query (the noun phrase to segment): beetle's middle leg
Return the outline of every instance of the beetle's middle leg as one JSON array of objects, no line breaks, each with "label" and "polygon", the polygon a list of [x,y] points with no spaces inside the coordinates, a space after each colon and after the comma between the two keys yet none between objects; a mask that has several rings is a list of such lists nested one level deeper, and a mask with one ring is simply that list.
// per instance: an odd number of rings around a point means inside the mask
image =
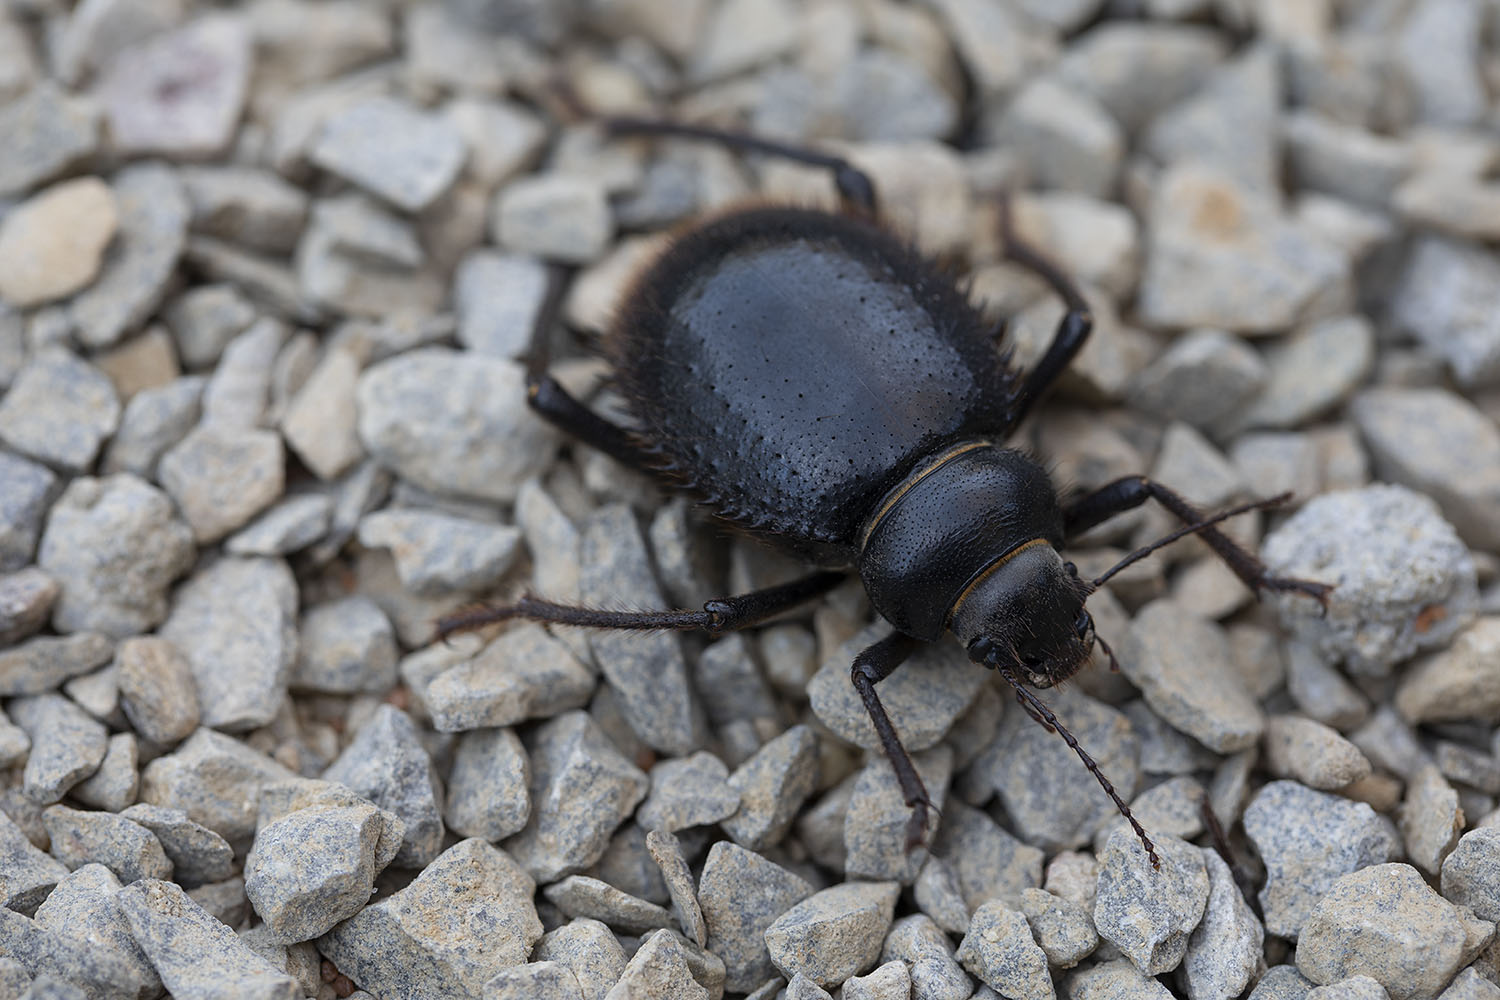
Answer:
[{"label": "beetle's middle leg", "polygon": [[1080,291],[1067,275],[1038,251],[1019,238],[1014,229],[1011,200],[1008,195],[1002,195],[1000,202],[1000,228],[1005,257],[1044,280],[1064,302],[1066,310],[1046,351],[1030,371],[1012,408],[1012,422],[1017,425],[1073,360],[1088,340],[1093,326],[1092,314]]},{"label": "beetle's middle leg", "polygon": [[1195,531],[1248,587],[1258,595],[1264,590],[1298,592],[1325,602],[1331,585],[1272,575],[1257,557],[1211,524],[1203,524],[1209,519],[1184,497],[1162,484],[1143,476],[1135,475],[1119,479],[1073,501],[1064,509],[1064,536],[1071,540],[1111,517],[1140,506],[1153,498],[1184,523],[1201,526]]},{"label": "beetle's middle leg", "polygon": [[911,851],[921,844],[925,837],[929,810],[933,804],[917,771],[887,715],[875,689],[875,684],[887,677],[911,655],[922,641],[898,632],[894,633],[862,651],[855,659],[851,668],[851,680],[863,703],[894,771],[906,805],[912,808],[906,831],[906,849]]}]

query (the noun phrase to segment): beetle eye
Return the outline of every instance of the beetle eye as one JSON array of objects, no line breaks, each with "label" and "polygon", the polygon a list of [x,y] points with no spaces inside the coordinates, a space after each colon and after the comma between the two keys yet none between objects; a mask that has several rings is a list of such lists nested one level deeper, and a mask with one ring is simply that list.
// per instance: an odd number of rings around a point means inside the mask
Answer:
[{"label": "beetle eye", "polygon": [[1064,561],[1063,566],[1069,575],[1073,576],[1077,576],[1077,569],[1076,564],[1070,561]]},{"label": "beetle eye", "polygon": [[1090,616],[1087,612],[1082,612],[1075,623],[1075,629],[1077,637],[1081,640],[1086,639],[1093,626],[1092,620]]}]

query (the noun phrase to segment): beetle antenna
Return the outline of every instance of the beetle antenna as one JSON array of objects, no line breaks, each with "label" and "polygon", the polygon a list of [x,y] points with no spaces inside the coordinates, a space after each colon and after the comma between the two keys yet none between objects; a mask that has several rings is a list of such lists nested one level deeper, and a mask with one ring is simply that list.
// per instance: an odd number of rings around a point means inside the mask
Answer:
[{"label": "beetle antenna", "polygon": [[1154,870],[1160,870],[1160,859],[1149,836],[1094,760],[1071,733],[1064,727],[1047,705],[1017,678],[1010,668],[1002,665],[997,668],[1002,677],[1015,689],[1017,700],[1032,718],[1049,731],[1057,733],[1079,757],[1117,807],[1120,813],[1131,826],[1143,845]]},{"label": "beetle antenna", "polygon": [[1210,517],[1178,529],[1130,553],[1101,575],[1089,582],[1090,589],[1095,589],[1124,569],[1160,549],[1180,539],[1216,525],[1230,518],[1255,510],[1273,508],[1287,503],[1294,495],[1290,492],[1285,492],[1269,498],[1248,502],[1220,512]]}]

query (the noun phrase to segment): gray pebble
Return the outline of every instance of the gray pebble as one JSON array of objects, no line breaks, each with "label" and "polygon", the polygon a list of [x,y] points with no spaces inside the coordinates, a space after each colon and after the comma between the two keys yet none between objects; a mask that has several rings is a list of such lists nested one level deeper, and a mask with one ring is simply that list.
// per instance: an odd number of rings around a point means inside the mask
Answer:
[{"label": "gray pebble", "polygon": [[694,670],[695,687],[703,701],[710,722],[721,728],[736,720],[777,720],[779,711],[773,692],[751,654],[749,641],[743,634],[734,634],[718,640],[709,645],[698,658]]},{"label": "gray pebble", "polygon": [[282,560],[262,558],[223,558],[195,572],[175,593],[171,613],[159,630],[160,636],[172,642],[192,666],[204,725],[236,732],[270,723],[283,696],[295,659],[298,591],[290,570]]},{"label": "gray pebble", "polygon": [[524,623],[506,631],[473,656],[442,671],[427,685],[423,696],[438,732],[457,732],[479,728],[511,725],[533,718],[549,718],[588,703],[597,683],[593,674],[574,655],[565,644],[536,624]]},{"label": "gray pebble", "polygon": [[1140,744],[1140,771],[1146,774],[1165,775],[1187,774],[1216,766],[1219,758],[1196,741],[1173,728],[1153,712],[1144,700],[1137,698],[1120,705],[1119,710],[1127,719]]},{"label": "gray pebble", "polygon": [[1041,885],[1043,851],[1019,841],[982,811],[954,798],[945,803],[943,820],[932,848],[932,854],[946,859],[954,871],[965,902],[971,912],[984,903],[994,899],[1014,903],[1023,889]]},{"label": "gray pebble", "polygon": [[648,777],[621,755],[586,712],[573,711],[560,714],[536,730],[528,744],[532,769],[530,789],[533,806],[526,828],[505,843],[507,848],[535,879],[545,883],[590,866],[602,856],[612,833],[648,793]]},{"label": "gray pebble", "polygon": [[121,816],[108,813],[78,810],[54,804],[43,811],[42,819],[51,839],[52,855],[73,870],[90,863],[101,863],[127,884],[140,879],[171,879],[173,867],[156,836],[145,828]]},{"label": "gray pebble", "polygon": [[1393,55],[1411,80],[1420,120],[1434,124],[1459,126],[1477,122],[1486,112],[1488,101],[1480,67],[1479,33],[1484,11],[1470,4],[1453,0],[1436,0],[1411,11],[1401,23],[1392,40]]},{"label": "gray pebble", "polygon": [[1500,763],[1492,754],[1482,753],[1469,746],[1440,739],[1434,747],[1434,759],[1443,776],[1458,784],[1492,795],[1500,792]]},{"label": "gray pebble", "polygon": [[1483,826],[1465,833],[1443,862],[1441,872],[1441,894],[1453,903],[1468,907],[1485,920],[1500,919],[1500,826]]},{"label": "gray pebble", "polygon": [[[127,157],[156,154],[180,158],[202,158],[223,155],[233,139],[247,94],[254,60],[253,41],[247,22],[238,18],[209,16],[114,53],[101,74],[98,91],[105,105],[112,145]],[[194,85],[182,93],[181,80],[190,78]]]},{"label": "gray pebble", "polygon": [[1303,1000],[1314,987],[1292,964],[1273,966],[1260,980],[1250,995],[1250,1000]]},{"label": "gray pebble", "polygon": [[148,162],[127,166],[116,175],[113,183],[119,216],[119,230],[101,275],[91,286],[72,299],[69,308],[80,342],[93,350],[112,345],[147,319],[162,301],[184,247],[190,212],[186,197],[173,171],[162,163]]},{"label": "gray pebble", "polygon": [[285,455],[281,437],[270,431],[237,428],[223,423],[205,423],[196,428],[163,455],[158,466],[158,478],[181,509],[198,542],[205,544],[218,540],[241,527],[280,498],[284,488]]},{"label": "gray pebble", "polygon": [[131,397],[126,405],[117,430],[104,452],[100,468],[107,474],[126,472],[153,480],[160,457],[183,439],[199,421],[201,413],[201,399],[206,382],[202,376],[183,376],[164,385],[145,388]]},{"label": "gray pebble", "polygon": [[785,836],[801,807],[813,791],[817,778],[817,738],[810,727],[798,724],[767,743],[729,776],[728,784],[741,795],[739,809],[720,824],[736,843],[756,852],[777,843]]},{"label": "gray pebble", "polygon": [[485,984],[483,995],[498,1000],[577,1000],[582,996],[580,983],[571,968],[561,963],[541,961],[529,963],[500,971]]},{"label": "gray pebble", "polygon": [[7,909],[26,914],[33,913],[68,873],[67,866],[34,846],[23,831],[4,811],[0,811],[0,902]]},{"label": "gray pebble", "polygon": [[225,550],[232,554],[246,556],[285,556],[304,549],[324,536],[329,529],[333,510],[333,500],[329,495],[319,493],[291,495],[275,503],[249,524],[225,541]]},{"label": "gray pebble", "polygon": [[531,806],[528,789],[531,773],[525,750],[513,730],[505,728],[475,730],[464,734],[456,742],[448,781],[444,818],[451,829],[462,835],[497,842],[521,831],[529,820]]},{"label": "gray pebble", "polygon": [[169,882],[148,879],[120,888],[114,899],[129,924],[135,940],[171,994],[184,1000],[205,1000],[210,997],[295,999],[301,994],[294,979],[256,954],[227,927],[190,898],[181,888]]},{"label": "gray pebble", "polygon": [[255,166],[185,166],[178,172],[191,206],[191,227],[193,231],[226,240],[249,248],[280,254],[290,253],[295,247],[307,214],[308,194],[273,172]]},{"label": "gray pebble", "polygon": [[[924,859],[922,852],[906,850],[907,830],[912,813],[887,756],[871,755],[859,773],[848,806],[844,821],[845,871],[848,876],[875,880],[891,879],[908,885],[916,879]],[[923,839],[929,842],[938,827],[952,770],[952,752],[948,747],[940,745],[914,755],[912,762],[934,806],[928,813]]]},{"label": "gray pebble", "polygon": [[125,918],[113,900],[122,883],[103,865],[88,864],[77,869],[62,881],[35,913],[36,926],[52,935],[57,944],[53,968],[72,981],[109,995],[145,1000],[160,994],[163,982],[135,942]]},{"label": "gray pebble", "polygon": [[[832,995],[804,974],[798,973],[785,983],[785,990],[772,990],[770,995],[778,1000],[827,1000],[832,1000]],[[779,986],[783,981],[778,977],[775,981]]]},{"label": "gray pebble", "polygon": [[1381,984],[1369,976],[1357,975],[1323,986],[1316,987],[1307,993],[1308,1000],[1388,1000],[1389,995]]},{"label": "gray pebble", "polygon": [[661,998],[665,1000],[707,1000],[709,993],[694,977],[684,950],[670,934],[657,934],[648,938],[628,963],[619,981],[606,996],[606,1000],[644,1000],[648,998]]},{"label": "gray pebble", "polygon": [[765,943],[765,932],[779,916],[814,892],[814,887],[799,876],[753,852],[727,841],[717,841],[710,850],[699,881],[699,900],[704,918],[709,949],[725,961],[727,990],[748,993],[774,972]]},{"label": "gray pebble", "polygon": [[1343,316],[1320,320],[1303,327],[1267,351],[1266,361],[1270,372],[1264,388],[1251,405],[1233,421],[1236,427],[1285,429],[1303,426],[1337,406],[1367,377],[1373,366],[1375,354],[1375,336],[1368,320],[1360,316]]},{"label": "gray pebble", "polygon": [[467,255],[458,268],[453,291],[458,322],[458,340],[464,347],[478,354],[506,358],[519,358],[530,344],[532,329],[548,294],[549,276],[546,266],[531,256],[498,253],[487,250],[477,250]]},{"label": "gray pebble", "polygon": [[1210,881],[1199,849],[1170,834],[1157,834],[1152,838],[1163,864],[1160,871],[1153,870],[1140,839],[1130,829],[1118,829],[1111,835],[1100,855],[1100,871],[1093,920],[1101,938],[1114,944],[1143,971],[1154,976],[1178,967],[1187,951],[1189,936],[1202,918],[1209,895]]},{"label": "gray pebble", "polygon": [[[907,749],[914,752],[936,745],[971,704],[986,681],[986,673],[976,668],[956,643],[942,642],[924,646],[878,686],[879,697]],[[871,751],[881,747],[863,704],[850,679],[850,665],[860,651],[882,638],[889,628],[882,623],[868,627],[838,646],[823,662],[807,686],[807,694],[817,718],[842,739]]]},{"label": "gray pebble", "polygon": [[1319,301],[1341,293],[1350,276],[1347,256],[1291,221],[1279,217],[1265,202],[1266,195],[1198,164],[1186,162],[1165,170],[1155,185],[1148,216],[1147,255],[1139,296],[1140,317],[1147,324],[1164,327],[1213,327],[1231,332],[1264,333],[1280,330],[1303,318]]},{"label": "gray pebble", "polygon": [[116,733],[109,737],[105,755],[98,769],[90,776],[70,789],[70,796],[85,805],[110,812],[119,812],[136,802],[139,786],[139,753],[135,733]]},{"label": "gray pebble", "polygon": [[1241,995],[1264,960],[1264,928],[1242,895],[1229,867],[1214,849],[1199,848],[1209,879],[1209,895],[1202,919],[1189,938],[1182,969],[1190,1000],[1213,1000]]},{"label": "gray pebble", "polygon": [[511,181],[497,196],[491,219],[491,230],[497,242],[509,250],[565,263],[580,264],[596,259],[604,252],[614,231],[614,222],[603,185],[596,179],[564,174],[543,174]]},{"label": "gray pebble", "polygon": [[28,797],[42,805],[57,802],[74,786],[97,770],[107,751],[107,729],[69,700],[54,693],[15,698],[8,703],[7,709],[12,719],[31,739],[31,750],[22,775],[23,786]]},{"label": "gray pebble", "polygon": [[781,914],[765,931],[765,941],[773,962],[785,976],[801,973],[821,985],[836,985],[875,966],[882,942],[891,924],[899,886],[891,882],[844,883],[815,893]]},{"label": "gray pebble", "polygon": [[1267,932],[1286,937],[1295,937],[1327,890],[1342,874],[1387,861],[1399,848],[1393,829],[1367,805],[1310,789],[1291,781],[1275,781],[1263,787],[1244,810],[1244,830],[1267,868],[1267,882],[1259,894]]},{"label": "gray pebble", "polygon": [[29,736],[0,711],[0,767],[8,768],[23,764],[30,751],[31,742]]},{"label": "gray pebble", "polygon": [[1369,700],[1345,678],[1340,671],[1328,663],[1315,646],[1304,642],[1290,641],[1285,644],[1286,678],[1287,692],[1300,710],[1310,717],[1334,729],[1347,730],[1359,725],[1367,719],[1371,709]]},{"label": "gray pebble", "polygon": [[1442,1000],[1497,1000],[1500,996],[1500,987],[1491,980],[1484,978],[1475,965],[1461,970],[1441,996]]},{"label": "gray pebble", "polygon": [[716,823],[734,814],[740,805],[740,792],[728,784],[729,771],[721,759],[706,751],[701,751],[686,758],[661,760],[650,771],[651,791],[637,813],[637,821],[644,829],[669,833],[689,827]]},{"label": "gray pebble", "polygon": [[8,452],[0,451],[0,569],[7,572],[20,569],[30,563],[43,527],[43,519],[58,484],[58,477],[44,466]]},{"label": "gray pebble", "polygon": [[1018,910],[1025,916],[1033,938],[1046,955],[1050,965],[1055,968],[1072,968],[1095,950],[1100,942],[1089,911],[1078,903],[1039,888],[1026,888],[1020,893]]},{"label": "gray pebble", "polygon": [[213,831],[194,822],[181,810],[142,803],[138,803],[124,810],[120,815],[150,830],[161,843],[166,856],[173,863],[173,880],[188,889],[207,883],[222,881],[231,877],[236,869],[233,850],[225,839]]},{"label": "gray pebble", "polygon": [[967,931],[970,911],[962,893],[956,872],[945,859],[929,855],[912,887],[914,900],[918,908],[945,932],[961,936]]},{"label": "gray pebble", "polygon": [[[597,663],[620,701],[622,711],[635,735],[658,752],[675,755],[687,754],[703,746],[705,723],[701,707],[693,693],[679,637],[667,632],[649,634],[594,630],[587,635]],[[628,505],[619,502],[601,507],[587,522],[582,538],[580,592],[585,604],[605,607],[626,599],[637,607],[664,608],[665,601],[653,574],[643,536]]]},{"label": "gray pebble", "polygon": [[99,479],[84,477],[72,481],[51,509],[38,554],[38,565],[60,583],[62,592],[53,612],[53,626],[60,632],[97,631],[120,638],[149,630],[163,622],[168,611],[167,589],[174,580],[189,569],[196,555],[192,530],[180,519],[167,495],[133,475],[122,474]]},{"label": "gray pebble", "polygon": [[660,869],[671,900],[673,914],[681,930],[701,949],[706,946],[706,927],[692,875],[679,840],[669,832],[653,829],[646,834],[647,848]]},{"label": "gray pebble", "polygon": [[366,515],[360,522],[358,540],[369,548],[390,548],[403,584],[421,595],[438,595],[459,591],[481,591],[497,583],[516,559],[521,533],[518,528],[419,511],[384,510]]},{"label": "gray pebble", "polygon": [[322,959],[310,942],[287,946],[276,941],[264,924],[252,928],[239,930],[240,940],[275,967],[283,970],[295,978],[304,995],[310,997],[315,996],[322,983],[321,969]]},{"label": "gray pebble", "polygon": [[1370,761],[1355,746],[1331,728],[1317,721],[1293,715],[1276,715],[1269,718],[1263,741],[1265,768],[1275,776],[1292,778],[1311,788],[1326,790],[1336,790],[1369,775],[1371,771]]},{"label": "gray pebble", "polygon": [[131,724],[143,738],[161,746],[170,746],[189,736],[199,723],[200,711],[191,665],[169,640],[149,636],[128,639],[120,644],[116,657],[120,707]]},{"label": "gray pebble", "polygon": [[202,825],[240,849],[247,848],[256,826],[256,803],[263,785],[294,779],[295,775],[277,762],[236,739],[208,728],[200,728],[173,753],[152,760],[142,772],[141,802],[181,810],[194,822]]},{"label": "gray pebble", "polygon": [[449,848],[403,889],[368,906],[317,940],[319,951],[353,980],[385,1000],[409,1000],[436,995],[477,995],[497,972],[523,963],[544,932],[532,900],[536,883],[505,853],[478,839],[467,839]]},{"label": "gray pebble", "polygon": [[35,633],[47,620],[60,591],[58,583],[37,567],[27,567],[16,572],[0,574],[0,645],[11,646]]},{"label": "gray pebble", "polygon": [[627,934],[640,934],[651,929],[671,927],[673,916],[664,908],[626,893],[598,879],[580,875],[570,875],[545,887],[542,894],[567,917],[597,919]]},{"label": "gray pebble", "polygon": [[1401,486],[1380,485],[1318,496],[1266,538],[1261,555],[1269,570],[1280,575],[1334,584],[1324,615],[1316,602],[1292,595],[1277,598],[1283,625],[1332,661],[1342,660],[1352,674],[1383,676],[1417,650],[1443,647],[1471,620],[1477,603],[1471,556],[1432,501]]},{"label": "gray pebble", "polygon": [[1379,982],[1394,1000],[1430,1000],[1437,995],[1490,932],[1490,925],[1448,902],[1432,890],[1412,866],[1390,862],[1365,868],[1339,877],[1309,915],[1298,936],[1296,963],[1299,971],[1314,983],[1325,985],[1356,975],[1367,975]]},{"label": "gray pebble", "polygon": [[1104,19],[1069,44],[1062,54],[1057,71],[1064,80],[1095,97],[1132,135],[1162,110],[1197,92],[1225,58],[1225,42],[1219,33],[1198,25],[1180,25],[1156,21]]},{"label": "gray pebble", "polygon": [[1105,962],[1072,972],[1064,983],[1064,995],[1070,1000],[1168,1000],[1174,995],[1160,981],[1143,973],[1129,960],[1121,958]]},{"label": "gray pebble", "polygon": [[466,157],[466,144],[456,127],[440,116],[429,114],[405,102],[387,98],[377,98],[357,103],[329,117],[311,149],[310,158],[315,164],[383,198],[404,211],[415,213],[427,208],[454,183]]},{"label": "gray pebble", "polygon": [[[915,1000],[967,1000],[972,991],[972,983],[955,957],[953,946],[941,928],[925,915],[920,914],[896,920],[887,936],[882,949],[881,958],[885,963],[866,979],[873,979],[891,965],[900,965],[904,971],[909,970],[904,988],[894,984],[894,995],[903,998],[910,996]],[[846,982],[846,996],[849,988]]]},{"label": "gray pebble", "polygon": [[208,284],[191,288],[169,302],[163,310],[163,316],[174,337],[180,359],[185,367],[192,370],[202,369],[214,365],[227,345],[255,321],[256,311],[235,286],[227,284]]},{"label": "gray pebble", "polygon": [[1441,389],[1378,388],[1359,394],[1350,410],[1372,457],[1375,474],[1382,479],[1411,487],[1433,498],[1459,533],[1470,545],[1492,551],[1500,548],[1500,431],[1491,419],[1461,397]]},{"label": "gray pebble", "polygon": [[1443,860],[1454,847],[1464,826],[1464,813],[1460,805],[1458,795],[1443,777],[1436,765],[1429,764],[1421,768],[1408,779],[1405,799],[1398,813],[1398,826],[1405,842],[1406,853],[1411,863],[1433,876],[1439,875]]},{"label": "gray pebble", "polygon": [[622,975],[627,964],[627,955],[612,932],[600,921],[589,919],[576,919],[546,933],[536,945],[531,956],[532,962],[555,962],[571,969],[580,987],[583,1000],[602,1000]]},{"label": "gray pebble", "polygon": [[389,620],[374,602],[359,594],[310,607],[301,615],[297,659],[290,682],[296,688],[330,693],[385,692],[395,685],[397,678],[395,637]]},{"label": "gray pebble", "polygon": [[424,348],[375,364],[362,373],[358,387],[359,435],[367,450],[380,464],[405,479],[432,491],[506,502],[514,500],[520,484],[548,466],[558,433],[530,412],[525,400],[524,373],[520,365],[505,359],[480,357],[440,348]]},{"label": "gray pebble", "polygon": [[1037,79],[1024,86],[998,117],[986,123],[987,136],[995,143],[1019,150],[1029,173],[1043,188],[1061,189],[1102,197],[1111,190],[1125,150],[1124,136],[1118,124],[1092,97],[1049,79]]},{"label": "gray pebble", "polygon": [[908,1000],[913,991],[913,978],[906,962],[895,960],[885,962],[867,975],[849,978],[843,985],[841,995],[846,1000]]},{"label": "gray pebble", "polygon": [[1176,728],[1219,753],[1231,753],[1254,744],[1264,730],[1264,715],[1230,664],[1229,649],[1222,629],[1194,617],[1168,601],[1156,601],[1141,610],[1132,623],[1130,633],[1117,651],[1125,676],[1141,689],[1148,705]]},{"label": "gray pebble", "polygon": [[1260,393],[1269,376],[1268,366],[1256,351],[1237,337],[1219,330],[1203,329],[1190,332],[1174,340],[1170,346],[1132,380],[1128,396],[1132,405],[1167,420],[1185,422],[1201,429],[1213,427],[1231,415]]},{"label": "gray pebble", "polygon": [[442,789],[433,764],[410,717],[392,705],[382,704],[323,775],[324,780],[343,783],[360,795],[399,817],[405,826],[401,847],[393,863],[399,867],[420,868],[432,861],[441,848],[444,831],[442,819]]},{"label": "gray pebble", "polygon": [[366,347],[362,342],[334,342],[329,345],[301,385],[286,404],[280,420],[280,429],[290,447],[320,480],[330,481],[345,473],[366,456],[358,436],[356,399],[358,378],[365,359]]},{"label": "gray pebble", "polygon": [[68,679],[86,674],[109,661],[113,652],[113,645],[107,637],[90,631],[67,636],[41,636],[29,639],[0,652],[0,693],[7,696],[43,693],[57,689]]},{"label": "gray pebble", "polygon": [[399,852],[403,823],[394,815],[336,785],[311,784],[267,787],[261,801],[258,829],[243,871],[246,896],[276,941],[286,944],[310,940],[329,931],[335,924],[358,913],[369,901],[377,875]]},{"label": "gray pebble", "polygon": [[1376,709],[1367,722],[1349,735],[1351,742],[1355,743],[1377,768],[1383,768],[1407,780],[1412,779],[1419,770],[1432,762],[1431,756],[1417,738],[1414,728],[1387,704]]},{"label": "gray pebble", "polygon": [[123,721],[120,715],[117,679],[118,667],[114,662],[100,669],[68,680],[63,684],[63,693],[74,702],[95,718],[110,724],[118,725]]},{"label": "gray pebble", "polygon": [[1052,1000],[1056,994],[1047,964],[1047,957],[1033,939],[1025,917],[996,899],[975,909],[968,931],[956,952],[956,959],[970,972],[999,993],[1017,1000]]},{"label": "gray pebble", "polygon": [[204,425],[213,424],[235,431],[260,430],[270,419],[268,407],[277,359],[294,338],[288,325],[275,318],[266,317],[256,321],[227,344],[212,373],[208,375],[201,401]]},{"label": "gray pebble", "polygon": [[[465,172],[488,186],[497,186],[531,165],[547,139],[548,129],[527,106],[508,100],[483,100],[461,96],[445,106],[444,113],[463,134],[470,151]],[[424,12],[414,12],[407,22],[412,44],[416,45],[417,23]]]},{"label": "gray pebble", "polygon": [[[1113,812],[1113,805],[1101,792],[1094,778],[1062,739],[1040,726],[1016,706],[1008,706],[995,739],[971,765],[970,776],[998,794],[1022,839],[1048,850],[1081,846],[1103,818]],[[1049,706],[1125,797],[1131,795],[1139,781],[1140,740],[1123,714],[1073,688],[1048,695]],[[1016,767],[1018,759],[1027,762],[1024,767]]]},{"label": "gray pebble", "polygon": [[1291,176],[1297,188],[1324,192],[1377,210],[1387,209],[1396,190],[1411,172],[1414,163],[1410,144],[1368,130],[1356,124],[1341,122],[1314,110],[1300,110],[1287,115],[1282,129]]},{"label": "gray pebble", "polygon": [[1451,645],[1420,660],[1404,673],[1395,693],[1395,705],[1402,718],[1411,723],[1466,719],[1491,720],[1500,717],[1500,688],[1496,684],[1492,667],[1500,641],[1500,618],[1483,616],[1459,634]]},{"label": "gray pebble", "polygon": [[1432,353],[1442,358],[1463,386],[1491,383],[1500,372],[1500,322],[1486,306],[1489,291],[1500,278],[1500,264],[1489,250],[1475,244],[1432,236],[1419,236],[1396,283],[1390,306],[1392,318],[1400,328],[1410,331]]},{"label": "gray pebble", "polygon": [[252,912],[245,890],[243,877],[235,876],[223,881],[205,884],[188,891],[188,896],[218,921],[232,928],[241,929],[247,926]]},{"label": "gray pebble", "polygon": [[70,95],[49,80],[34,86],[24,95],[0,106],[0,133],[12,137],[0,153],[0,194],[9,195],[21,193],[59,176],[93,153],[99,145],[98,112],[94,101]]},{"label": "gray pebble", "polygon": [[0,403],[0,438],[15,450],[50,465],[76,473],[89,468],[103,444],[119,425],[121,406],[110,380],[97,368],[61,347],[47,347],[31,356]]},{"label": "gray pebble", "polygon": [[1281,96],[1278,53],[1269,45],[1249,45],[1238,58],[1218,68],[1183,100],[1159,115],[1145,132],[1143,145],[1158,161],[1172,165],[1187,161],[1202,165],[1231,178],[1248,189],[1265,192],[1276,190],[1280,138],[1278,125]]}]

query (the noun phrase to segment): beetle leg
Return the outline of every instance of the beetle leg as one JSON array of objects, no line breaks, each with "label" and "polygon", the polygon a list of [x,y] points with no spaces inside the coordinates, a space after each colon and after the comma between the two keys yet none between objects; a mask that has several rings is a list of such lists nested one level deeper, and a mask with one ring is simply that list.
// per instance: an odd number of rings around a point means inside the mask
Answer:
[{"label": "beetle leg", "polygon": [[[1115,515],[1140,506],[1150,499],[1154,499],[1183,522],[1190,525],[1201,525],[1207,519],[1197,508],[1175,491],[1146,477],[1137,475],[1122,478],[1076,500],[1067,506],[1064,512],[1064,536],[1071,539]],[[1258,597],[1263,590],[1298,592],[1313,597],[1326,607],[1330,585],[1299,579],[1273,576],[1256,556],[1211,525],[1205,525],[1195,531]]]},{"label": "beetle leg", "polygon": [[1062,270],[1016,235],[1013,226],[1012,206],[1008,195],[1002,195],[1000,201],[1000,228],[1005,257],[1043,279],[1064,302],[1066,309],[1048,348],[1029,373],[1012,410],[1012,423],[1019,423],[1085,345],[1092,329],[1093,319],[1088,305],[1075,285]]},{"label": "beetle leg", "polygon": [[892,724],[875,690],[875,684],[887,677],[911,655],[921,641],[894,631],[890,636],[863,650],[855,659],[851,668],[851,681],[862,700],[895,774],[906,804],[912,808],[906,831],[906,849],[910,851],[921,845],[925,839],[929,808],[935,808],[922,781]]},{"label": "beetle leg", "polygon": [[549,274],[549,287],[532,329],[526,363],[526,390],[528,403],[535,412],[573,437],[607,454],[626,465],[643,472],[651,472],[646,456],[634,442],[627,430],[601,417],[576,399],[555,379],[547,373],[550,360],[550,336],[556,321],[566,283],[564,269],[552,267]]},{"label": "beetle leg", "polygon": [[868,174],[841,157],[801,146],[776,141],[740,132],[657,119],[617,116],[601,119],[605,128],[613,136],[646,136],[691,138],[719,144],[735,150],[768,154],[808,165],[832,169],[836,188],[845,207],[873,218],[877,211],[877,197],[874,185]]},{"label": "beetle leg", "polygon": [[553,624],[631,630],[699,630],[720,634],[754,625],[825,593],[846,578],[844,573],[827,571],[809,575],[788,583],[738,596],[708,601],[701,610],[619,611],[557,604],[526,595],[512,605],[477,605],[440,619],[436,626],[436,639],[442,639],[491,624],[518,618]]}]

